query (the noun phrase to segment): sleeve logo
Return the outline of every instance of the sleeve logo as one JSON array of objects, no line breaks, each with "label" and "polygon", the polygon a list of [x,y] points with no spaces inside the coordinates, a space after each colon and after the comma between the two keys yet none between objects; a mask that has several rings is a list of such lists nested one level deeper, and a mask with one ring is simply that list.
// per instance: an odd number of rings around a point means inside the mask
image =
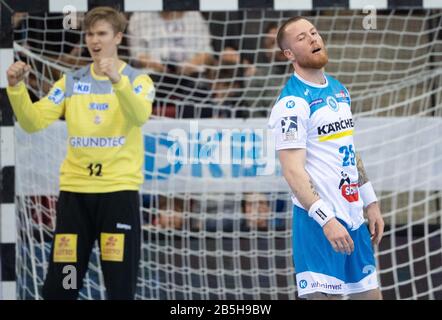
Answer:
[{"label": "sleeve logo", "polygon": [[283,141],[296,141],[298,137],[298,135],[297,116],[291,116],[287,117],[283,117],[281,120],[281,127],[282,137]]},{"label": "sleeve logo", "polygon": [[294,100],[290,100],[286,102],[286,108],[290,109],[294,107],[295,107],[295,102]]},{"label": "sleeve logo", "polygon": [[146,96],[145,95],[145,99],[151,102],[154,100],[156,92],[155,93],[155,89],[153,86],[148,92]]},{"label": "sleeve logo", "polygon": [[63,100],[65,95],[64,94],[63,90],[62,90],[59,88],[54,88],[54,89],[48,97],[48,99],[57,105],[59,105]]},{"label": "sleeve logo", "polygon": [[142,87],[141,83],[140,85],[139,85],[134,88],[134,93],[137,94],[141,93],[143,88]]}]

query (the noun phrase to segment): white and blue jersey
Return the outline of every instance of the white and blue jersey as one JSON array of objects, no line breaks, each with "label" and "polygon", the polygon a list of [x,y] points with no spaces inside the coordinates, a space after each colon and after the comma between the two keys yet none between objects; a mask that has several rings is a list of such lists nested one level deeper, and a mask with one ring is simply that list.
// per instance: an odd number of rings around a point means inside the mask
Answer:
[{"label": "white and blue jersey", "polygon": [[[347,89],[338,81],[325,73],[325,85],[310,83],[294,73],[285,86],[272,110],[269,121],[269,126],[273,131],[276,141],[276,150],[296,148],[306,148],[306,162],[305,169],[310,176],[320,197],[335,213],[337,217],[344,221],[350,229],[355,230],[364,222],[363,213],[363,204],[358,191],[358,173],[356,165],[355,148],[353,139],[354,123],[350,107],[350,96]],[[293,203],[297,206],[303,208],[300,202],[292,195]]]},{"label": "white and blue jersey", "polygon": [[318,291],[329,294],[349,294],[367,291],[378,287],[374,255],[367,226],[364,224],[362,200],[359,196],[358,183],[358,172],[356,164],[355,149],[353,138],[354,124],[350,107],[351,102],[348,90],[337,80],[326,74],[324,86],[308,82],[295,73],[283,89],[271,113],[268,126],[273,130],[277,150],[300,148],[306,149],[306,162],[305,169],[310,176],[320,197],[334,212],[339,222],[345,226],[353,240],[355,248],[351,255],[335,252],[324,234],[320,225],[310,217],[299,201],[292,195],[294,205],[293,218],[293,254],[299,297]]}]

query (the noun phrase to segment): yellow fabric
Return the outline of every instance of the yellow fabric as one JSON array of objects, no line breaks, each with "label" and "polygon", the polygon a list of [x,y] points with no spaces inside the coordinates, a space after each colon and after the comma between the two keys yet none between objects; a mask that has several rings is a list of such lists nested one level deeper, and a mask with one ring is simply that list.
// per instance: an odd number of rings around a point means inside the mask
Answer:
[{"label": "yellow fabric", "polygon": [[124,250],[125,234],[121,233],[100,233],[100,243],[101,259],[104,261],[109,261],[120,262],[124,261]]},{"label": "yellow fabric", "polygon": [[351,130],[347,130],[342,132],[337,133],[319,137],[319,141],[322,142],[331,140],[335,140],[344,137],[349,136],[353,136],[353,134],[354,130],[352,128]]},{"label": "yellow fabric", "polygon": [[77,244],[78,234],[56,234],[55,236],[53,256],[53,261],[60,263],[77,263]]},{"label": "yellow fabric", "polygon": [[[131,84],[127,76],[121,74],[121,80],[117,83],[112,85],[112,91],[105,94],[79,93],[74,90],[71,96],[65,96],[66,90],[66,75],[56,82],[47,96],[33,104],[23,82],[16,86],[7,88],[7,93],[14,111],[19,123],[24,130],[30,133],[43,129],[64,115],[68,130],[68,143],[67,154],[60,170],[60,190],[65,191],[87,193],[99,193],[126,190],[138,190],[142,181],[143,145],[141,127],[147,120],[151,114],[154,89],[153,83],[149,76],[143,74],[136,77]],[[96,85],[96,81],[109,84],[109,80],[99,79],[93,79],[91,86]],[[138,86],[138,92],[134,91]]]},{"label": "yellow fabric", "polygon": [[15,115],[19,123],[24,130],[30,133],[38,131],[45,128],[50,124],[61,117],[64,113],[65,103],[56,104],[48,98],[54,91],[56,88],[61,89],[64,93],[65,89],[65,75],[61,79],[56,82],[48,95],[39,101],[33,104],[27,91],[25,84],[21,81],[16,87],[7,87],[7,93]]}]

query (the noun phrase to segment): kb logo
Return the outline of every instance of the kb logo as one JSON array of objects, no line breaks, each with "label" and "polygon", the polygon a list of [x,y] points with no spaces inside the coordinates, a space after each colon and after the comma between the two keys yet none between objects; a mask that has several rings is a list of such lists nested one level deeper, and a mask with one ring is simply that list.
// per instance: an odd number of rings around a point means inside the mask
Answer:
[{"label": "kb logo", "polygon": [[301,289],[305,289],[306,288],[308,283],[307,282],[306,280],[302,280],[299,282],[299,286]]}]

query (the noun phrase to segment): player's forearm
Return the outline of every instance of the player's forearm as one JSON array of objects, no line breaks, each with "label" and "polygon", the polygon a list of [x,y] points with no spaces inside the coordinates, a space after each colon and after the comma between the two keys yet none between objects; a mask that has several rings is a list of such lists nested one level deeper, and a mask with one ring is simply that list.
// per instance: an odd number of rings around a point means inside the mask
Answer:
[{"label": "player's forearm", "polygon": [[360,187],[369,181],[367,174],[365,169],[359,152],[356,152],[357,167],[358,173],[358,186]]},{"label": "player's forearm", "polygon": [[152,112],[152,103],[135,94],[131,85],[127,77],[122,76],[119,82],[113,85],[115,92],[121,106],[123,112],[134,124],[138,126],[142,126],[148,119]]},{"label": "player's forearm", "polygon": [[333,211],[319,196],[310,177],[303,167],[296,167],[285,171],[284,175],[292,190],[298,200],[308,213],[309,217],[313,218],[321,227],[325,226],[328,222],[335,217],[335,213]]},{"label": "player's forearm", "polygon": [[306,210],[309,210],[313,203],[320,199],[318,192],[316,190],[311,178],[304,168],[300,168],[292,169],[294,168],[284,169],[284,176],[290,187],[292,191],[298,200]]},{"label": "player's forearm", "polygon": [[13,87],[7,87],[7,94],[11,104],[12,108],[17,119],[20,125],[26,132],[30,133],[35,132],[44,128],[45,127],[44,122],[40,113],[37,108],[34,108],[28,92],[24,83],[20,82],[19,84]]},{"label": "player's forearm", "polygon": [[358,185],[360,194],[365,207],[367,207],[371,205],[377,205],[377,201],[378,201],[374,190],[372,185],[369,180],[360,155],[357,151],[356,155],[358,174],[359,178],[358,179]]}]

